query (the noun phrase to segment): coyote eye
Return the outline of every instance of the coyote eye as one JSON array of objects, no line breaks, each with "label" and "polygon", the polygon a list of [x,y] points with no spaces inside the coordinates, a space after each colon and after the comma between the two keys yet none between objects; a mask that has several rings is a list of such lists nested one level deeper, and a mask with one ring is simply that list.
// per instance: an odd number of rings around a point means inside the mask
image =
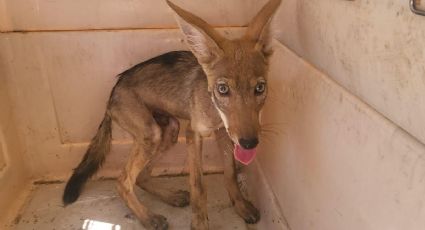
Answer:
[{"label": "coyote eye", "polygon": [[228,95],[229,91],[229,86],[223,83],[221,83],[217,85],[217,91],[222,95]]},{"label": "coyote eye", "polygon": [[260,95],[264,92],[266,88],[266,84],[263,82],[259,82],[255,87],[255,93],[256,95]]}]

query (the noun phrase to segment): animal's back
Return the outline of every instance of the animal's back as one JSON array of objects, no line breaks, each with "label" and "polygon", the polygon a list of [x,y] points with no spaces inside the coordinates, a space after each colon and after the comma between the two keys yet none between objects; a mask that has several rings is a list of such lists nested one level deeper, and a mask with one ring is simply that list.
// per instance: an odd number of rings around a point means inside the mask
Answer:
[{"label": "animal's back", "polygon": [[119,79],[114,89],[111,99],[111,103],[118,99],[120,90],[131,91],[135,93],[147,106],[154,110],[159,109],[165,112],[184,119],[190,119],[189,109],[194,87],[205,87],[205,92],[207,92],[207,80],[205,75],[195,56],[189,51],[173,51],[155,57],[136,65],[120,74]]}]

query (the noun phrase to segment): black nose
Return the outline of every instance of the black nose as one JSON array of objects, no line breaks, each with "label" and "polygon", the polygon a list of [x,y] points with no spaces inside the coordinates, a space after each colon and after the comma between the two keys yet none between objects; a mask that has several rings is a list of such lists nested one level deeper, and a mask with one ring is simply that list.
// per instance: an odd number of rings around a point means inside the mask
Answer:
[{"label": "black nose", "polygon": [[259,142],[257,138],[250,139],[246,139],[242,138],[240,139],[239,140],[239,144],[245,149],[251,149],[256,147],[257,146]]}]

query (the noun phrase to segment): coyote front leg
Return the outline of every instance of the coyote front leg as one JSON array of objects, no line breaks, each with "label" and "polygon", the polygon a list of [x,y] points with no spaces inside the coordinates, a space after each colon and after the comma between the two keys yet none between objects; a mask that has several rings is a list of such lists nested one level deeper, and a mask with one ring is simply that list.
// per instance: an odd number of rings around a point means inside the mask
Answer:
[{"label": "coyote front leg", "polygon": [[203,183],[202,156],[202,137],[199,133],[195,132],[189,127],[186,132],[186,137],[188,149],[189,166],[190,180],[190,201],[192,208],[191,229],[196,230],[204,230],[208,229],[207,199],[207,195],[204,182]]},{"label": "coyote front leg", "polygon": [[241,192],[237,182],[237,176],[235,167],[235,163],[233,153],[234,146],[225,129],[223,128],[216,131],[216,136],[218,144],[220,149],[224,154],[224,174],[225,186],[232,202],[235,207],[236,212],[244,219],[246,223],[252,224],[257,222],[260,218],[259,212],[249,201],[245,200]]}]

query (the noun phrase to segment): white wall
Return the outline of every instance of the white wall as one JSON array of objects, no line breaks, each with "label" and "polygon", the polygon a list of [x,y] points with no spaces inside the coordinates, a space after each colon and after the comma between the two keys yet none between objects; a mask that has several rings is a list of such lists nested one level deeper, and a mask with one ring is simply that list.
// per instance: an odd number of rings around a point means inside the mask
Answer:
[{"label": "white wall", "polygon": [[[4,223],[8,223],[13,217],[12,215],[17,211],[24,200],[29,184],[29,175],[26,169],[27,164],[26,160],[22,156],[21,139],[17,135],[14,107],[8,95],[8,85],[6,79],[0,75],[0,186],[0,226],[3,226]],[[0,70],[3,66],[0,63]]]},{"label": "white wall", "polygon": [[[17,0],[0,0],[0,10],[3,20],[0,20],[0,31],[66,30],[95,29],[164,28],[176,28],[176,24],[171,11],[164,1],[152,0],[84,0],[62,1]],[[203,18],[214,26],[241,26],[246,25],[249,21],[266,1],[264,0],[234,0],[230,1],[216,0],[211,0],[207,1],[201,0],[175,0],[174,3],[180,5]]]},{"label": "white wall", "polygon": [[[260,165],[277,200],[281,211],[291,230],[345,230],[356,229],[369,230],[386,229],[420,230],[425,226],[425,210],[423,206],[425,199],[425,146],[403,130],[336,83],[332,79],[309,64],[284,46],[277,44],[272,63],[269,82],[272,87],[264,112],[263,122],[272,125],[274,132],[266,134],[263,138],[258,157]],[[263,200],[262,194],[257,194],[256,200]],[[266,206],[262,206],[264,212],[270,209]]]},{"label": "white wall", "polygon": [[[360,98],[366,103],[404,129],[425,144],[425,124],[423,120],[425,113],[425,17],[416,15],[409,10],[409,0],[394,0],[376,1],[356,0],[352,1],[340,0],[323,0],[319,1],[307,0],[283,0],[280,13],[277,18],[280,28],[278,32],[279,40],[333,79],[349,91]],[[423,0],[420,7],[425,10],[425,4]]]},{"label": "white wall", "polygon": [[425,152],[425,69],[423,64],[425,60],[425,18],[411,13],[407,1],[398,0],[378,1],[334,1],[284,0],[277,18],[279,24],[278,37],[289,48],[281,47],[277,53],[271,74],[272,78],[273,92],[264,114],[264,122],[273,123],[279,133],[269,135],[263,143],[259,162],[272,188],[291,229],[301,230],[306,229],[422,229],[425,224],[424,198]]}]

